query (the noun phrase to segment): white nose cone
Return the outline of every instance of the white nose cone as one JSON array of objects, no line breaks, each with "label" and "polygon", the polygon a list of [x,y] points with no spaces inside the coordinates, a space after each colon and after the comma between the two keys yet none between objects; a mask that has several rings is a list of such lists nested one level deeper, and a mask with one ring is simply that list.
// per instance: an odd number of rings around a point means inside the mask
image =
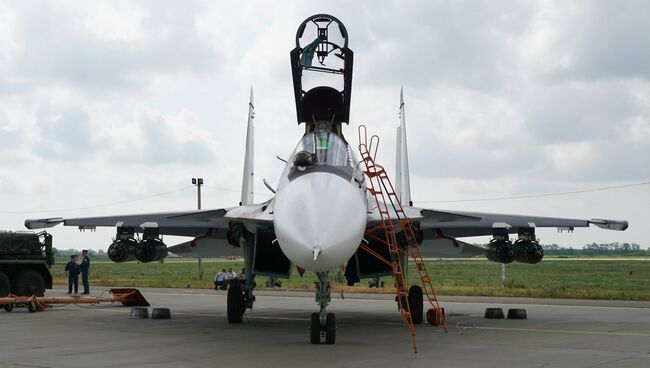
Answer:
[{"label": "white nose cone", "polygon": [[327,271],[345,263],[354,253],[360,244],[366,225],[367,207],[361,191],[351,183],[332,173],[315,172],[300,176],[289,183],[277,194],[274,207],[274,226],[278,242],[285,255],[296,265],[308,270],[317,271]]}]

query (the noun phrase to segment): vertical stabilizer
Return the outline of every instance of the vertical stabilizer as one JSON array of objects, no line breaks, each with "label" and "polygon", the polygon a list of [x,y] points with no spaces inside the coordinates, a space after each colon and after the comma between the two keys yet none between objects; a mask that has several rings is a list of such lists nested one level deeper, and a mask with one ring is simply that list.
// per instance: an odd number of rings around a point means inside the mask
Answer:
[{"label": "vertical stabilizer", "polygon": [[397,130],[396,159],[396,191],[401,204],[404,206],[408,206],[412,205],[411,198],[410,184],[409,167],[407,141],[405,119],[405,107],[403,93],[403,87],[400,91],[400,103],[399,110],[400,124]]},{"label": "vertical stabilizer", "polygon": [[401,167],[401,126],[396,127],[396,152],[395,175],[395,187],[396,193],[401,202],[401,190],[402,186],[401,181],[402,174]]},{"label": "vertical stabilizer", "polygon": [[249,104],[247,128],[245,155],[242,186],[241,205],[248,205],[254,203],[254,127],[253,123],[254,115],[253,89],[251,85]]}]

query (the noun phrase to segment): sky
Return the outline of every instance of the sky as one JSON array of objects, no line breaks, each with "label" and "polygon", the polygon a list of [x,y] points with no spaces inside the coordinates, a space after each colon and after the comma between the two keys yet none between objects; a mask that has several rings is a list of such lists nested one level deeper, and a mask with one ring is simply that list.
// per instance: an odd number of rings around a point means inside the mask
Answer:
[{"label": "sky", "polygon": [[[648,1],[595,2],[591,1],[286,1],[281,4],[269,1],[20,1],[0,0],[0,230],[22,230],[25,218],[97,216],[195,209],[196,193],[190,178],[204,177],[203,209],[236,206],[240,197],[248,101],[251,85],[255,95],[255,140],[256,200],[271,197],[261,179],[276,183],[284,164],[274,156],[288,157],[302,133],[296,122],[289,59],[298,25],[311,14],[332,13],[346,25],[355,57],[350,125],[343,132],[355,146],[359,123],[382,138],[378,161],[393,169],[400,86],[404,87],[413,202],[420,207],[576,218],[628,219],[631,227],[624,233],[593,228],[560,234],[554,229],[536,231],[542,242],[577,247],[588,243],[631,242],[649,247],[650,185],[533,198],[490,200],[486,199],[578,191],[650,182],[650,33]],[[51,228],[57,248],[107,249],[116,229],[81,234],[74,228]],[[169,245],[180,239],[166,238]]]}]

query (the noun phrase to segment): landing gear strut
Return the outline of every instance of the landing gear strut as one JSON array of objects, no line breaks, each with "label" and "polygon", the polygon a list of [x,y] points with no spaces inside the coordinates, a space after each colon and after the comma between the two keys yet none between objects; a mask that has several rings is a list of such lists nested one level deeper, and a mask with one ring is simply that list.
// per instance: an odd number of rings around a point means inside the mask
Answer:
[{"label": "landing gear strut", "polygon": [[252,265],[254,237],[250,236],[240,235],[238,240],[240,245],[244,248],[245,278],[245,283],[235,282],[229,286],[227,297],[227,318],[229,323],[236,324],[242,323],[242,319],[243,315],[247,309],[252,309],[254,304],[255,298],[253,291],[255,285],[253,269]]},{"label": "landing gear strut", "polygon": [[311,314],[310,323],[310,342],[313,344],[319,344],[322,337],[325,337],[325,344],[335,344],[336,335],[335,314],[333,313],[327,313],[326,308],[331,300],[331,289],[328,272],[317,272],[318,280],[316,283],[316,301],[320,307],[320,312],[315,312]]}]

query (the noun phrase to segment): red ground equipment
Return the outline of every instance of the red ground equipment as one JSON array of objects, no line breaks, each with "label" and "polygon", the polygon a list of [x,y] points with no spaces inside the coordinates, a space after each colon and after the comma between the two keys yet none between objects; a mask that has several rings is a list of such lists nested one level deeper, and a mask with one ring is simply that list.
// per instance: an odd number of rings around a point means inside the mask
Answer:
[{"label": "red ground equipment", "polygon": [[0,298],[0,305],[4,306],[4,309],[8,312],[12,311],[15,307],[27,307],[30,313],[43,310],[47,307],[57,304],[81,304],[120,303],[124,306],[151,306],[138,289],[130,288],[115,288],[108,290],[113,297],[81,297],[77,296],[61,297],[55,297],[19,296],[11,295]]}]

